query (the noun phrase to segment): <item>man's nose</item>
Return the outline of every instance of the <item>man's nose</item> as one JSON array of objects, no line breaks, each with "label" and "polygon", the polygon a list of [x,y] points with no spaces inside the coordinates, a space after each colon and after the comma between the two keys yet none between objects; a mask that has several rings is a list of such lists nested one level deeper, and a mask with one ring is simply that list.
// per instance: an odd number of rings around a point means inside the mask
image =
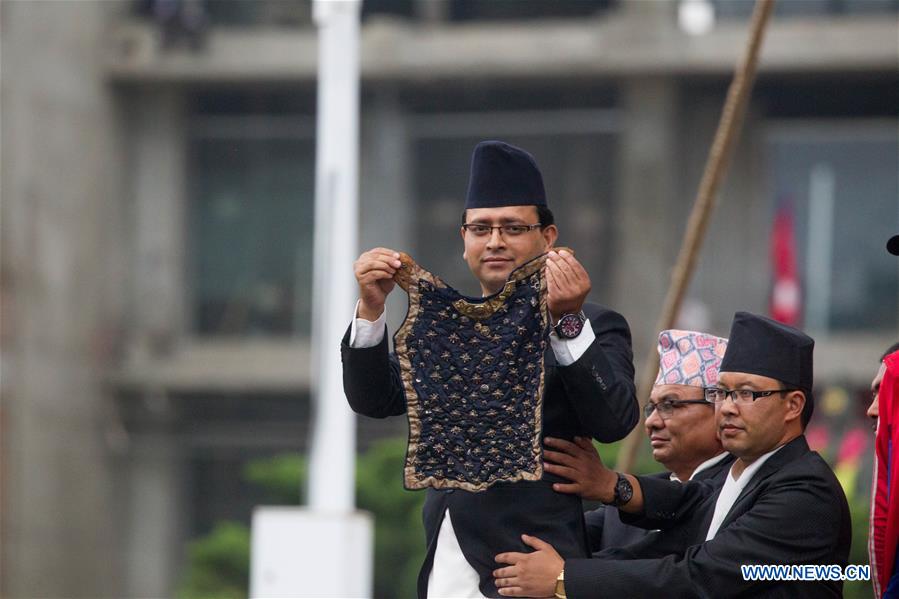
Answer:
[{"label": "man's nose", "polygon": [[499,228],[495,228],[491,230],[490,235],[488,239],[487,247],[490,248],[504,247],[505,243],[504,239]]},{"label": "man's nose", "polygon": [[661,417],[660,413],[658,409],[654,409],[646,419],[645,422],[645,426],[648,432],[660,429],[664,427],[664,421]]},{"label": "man's nose", "polygon": [[866,411],[866,415],[870,418],[876,420],[879,416],[878,396],[879,395],[875,394],[871,403]]},{"label": "man's nose", "polygon": [[739,410],[737,404],[733,400],[732,396],[726,396],[723,402],[716,403],[716,408],[720,413],[729,415],[738,414]]}]

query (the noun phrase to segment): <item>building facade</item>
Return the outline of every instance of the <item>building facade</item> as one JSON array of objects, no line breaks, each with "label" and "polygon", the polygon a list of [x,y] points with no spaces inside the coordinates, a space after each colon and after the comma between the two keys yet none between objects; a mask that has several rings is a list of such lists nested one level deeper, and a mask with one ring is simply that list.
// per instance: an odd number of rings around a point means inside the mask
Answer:
[{"label": "building facade", "polygon": [[[309,439],[311,289],[317,47],[309,2],[254,1],[26,2],[4,0],[0,5],[2,52],[2,404],[0,408],[2,596],[170,596],[182,573],[186,542],[208,531],[216,520],[245,518],[258,498],[234,473],[251,457],[305,451]],[[471,148],[482,138],[501,138],[528,148],[540,163],[564,244],[574,248],[593,278],[592,299],[623,312],[632,326],[638,366],[653,346],[654,327],[734,67],[745,46],[751,3],[720,0],[497,2],[463,0],[370,0],[362,8],[361,248],[382,245],[404,250],[459,289],[473,293],[457,237]],[[767,311],[771,289],[770,240],[775,213],[787,209],[794,224],[804,326],[817,340],[818,385],[864,390],[882,350],[899,337],[899,265],[882,250],[885,239],[899,229],[897,114],[899,103],[895,0],[782,1],[769,27],[753,98],[681,318],[683,325],[725,335],[734,310]],[[406,434],[403,420],[358,422],[361,449],[378,437]],[[715,15],[702,34],[691,34],[683,10]],[[403,318],[405,303],[399,290],[388,309],[392,330]],[[860,419],[862,402],[852,395],[849,414]]]}]

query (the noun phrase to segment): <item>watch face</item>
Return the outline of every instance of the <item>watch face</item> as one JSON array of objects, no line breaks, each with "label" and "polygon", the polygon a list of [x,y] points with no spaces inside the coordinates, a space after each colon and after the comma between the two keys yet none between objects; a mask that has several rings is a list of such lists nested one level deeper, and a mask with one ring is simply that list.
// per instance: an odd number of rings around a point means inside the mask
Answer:
[{"label": "watch face", "polygon": [[571,339],[577,337],[580,333],[584,324],[577,314],[567,314],[562,316],[558,324],[558,328],[557,332],[560,337]]},{"label": "watch face", "polygon": [[616,488],[618,504],[625,504],[631,500],[633,493],[633,488],[629,481],[623,476],[619,475],[619,479]]}]

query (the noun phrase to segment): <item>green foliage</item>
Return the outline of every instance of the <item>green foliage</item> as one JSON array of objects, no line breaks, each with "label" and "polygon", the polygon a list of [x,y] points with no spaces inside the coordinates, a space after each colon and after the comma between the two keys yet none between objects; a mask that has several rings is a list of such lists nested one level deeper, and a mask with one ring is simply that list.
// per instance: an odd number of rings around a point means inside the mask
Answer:
[{"label": "green foliage", "polygon": [[299,498],[304,497],[307,477],[307,461],[298,455],[290,454],[285,454],[268,458],[252,460],[245,465],[243,471],[243,479],[252,483],[265,490],[271,503],[277,505],[295,505],[299,503]]},{"label": "green foliage", "polygon": [[249,558],[250,536],[247,526],[236,522],[219,522],[210,534],[190,543],[188,551],[190,564],[184,580],[176,595],[181,599],[241,599],[246,597],[249,580]]},{"label": "green foliage", "polygon": [[418,571],[425,556],[425,537],[421,520],[421,510],[425,495],[423,491],[410,492],[403,489],[403,469],[406,447],[405,437],[378,441],[357,461],[357,502],[360,508],[375,514],[375,567],[374,596],[386,598],[415,597]]},{"label": "green foliage", "polygon": [[[356,488],[358,508],[372,512],[375,523],[375,597],[393,598],[415,597],[418,570],[424,558],[424,536],[420,513],[424,498],[424,492],[410,492],[403,489],[402,478],[406,441],[402,437],[377,442],[357,460]],[[210,534],[190,543],[188,569],[177,593],[178,599],[241,599],[246,597],[249,584],[249,529],[242,523],[220,522]],[[287,454],[248,462],[243,469],[243,478],[265,490],[270,504],[296,505],[304,490],[308,470],[306,460],[298,455]]]}]

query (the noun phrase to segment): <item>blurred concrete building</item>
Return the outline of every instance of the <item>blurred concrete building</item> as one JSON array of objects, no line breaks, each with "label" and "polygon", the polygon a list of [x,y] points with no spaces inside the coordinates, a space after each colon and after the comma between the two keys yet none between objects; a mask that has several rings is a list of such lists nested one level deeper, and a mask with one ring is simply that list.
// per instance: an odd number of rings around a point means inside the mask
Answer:
[{"label": "blurred concrete building", "polygon": [[[223,518],[245,519],[257,498],[236,473],[247,458],[305,449],[309,433],[309,335],[315,118],[316,38],[309,1],[264,0],[4,1],[0,5],[2,52],[2,345],[0,596],[9,597],[171,596],[183,566],[185,544]],[[365,0],[362,48],[361,245],[405,249],[430,270],[472,293],[457,234],[471,147],[483,138],[501,138],[528,148],[540,162],[565,245],[575,248],[593,277],[592,299],[621,310],[632,324],[639,363],[652,344],[653,328],[734,66],[744,48],[751,2],[740,0],[553,0]],[[758,84],[681,323],[725,335],[734,310],[766,311],[771,287],[769,248],[773,217],[779,206],[790,206],[794,216],[806,328],[818,339],[817,382],[864,389],[880,354],[899,332],[899,264],[882,250],[885,239],[899,230],[897,115],[899,93],[898,0],[781,0],[765,42]],[[360,447],[381,435],[405,433],[404,421],[360,421]],[[394,329],[406,311],[400,291],[389,313]]]}]

